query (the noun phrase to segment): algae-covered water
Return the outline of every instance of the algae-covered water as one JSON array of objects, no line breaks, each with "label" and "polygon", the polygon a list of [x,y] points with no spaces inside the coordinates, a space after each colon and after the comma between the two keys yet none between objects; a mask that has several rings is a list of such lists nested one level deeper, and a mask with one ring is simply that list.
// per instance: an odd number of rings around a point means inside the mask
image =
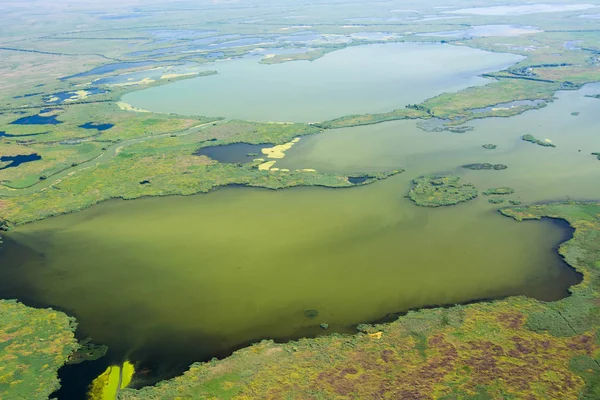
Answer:
[{"label": "algae-covered water", "polygon": [[[333,332],[352,332],[355,324],[379,319],[390,313],[428,305],[445,304],[522,294],[545,300],[556,300],[567,295],[567,287],[579,281],[579,276],[559,259],[555,249],[570,231],[551,221],[517,223],[490,209],[484,199],[447,209],[427,209],[414,206],[404,196],[409,178],[408,173],[372,185],[349,190],[313,188],[274,191],[229,187],[207,195],[107,202],[84,211],[22,226],[7,234],[0,258],[0,295],[58,307],[77,317],[82,334],[111,347],[111,355],[161,368],[153,372],[163,376],[184,370],[190,362],[227,354],[231,350],[257,338],[285,339],[320,334],[319,323],[329,323]],[[306,310],[318,310],[317,318],[305,317]]]},{"label": "algae-covered water", "polygon": [[123,97],[123,101],[150,111],[268,121],[316,122],[351,114],[385,112],[402,107],[410,103],[417,103],[446,91],[456,91],[470,86],[487,84],[491,81],[477,76],[482,73],[501,70],[521,60],[521,55],[493,53],[466,47],[434,44],[398,43],[351,47],[330,53],[313,62],[298,61],[272,65],[261,65],[256,58],[238,59],[215,63],[210,68],[218,71],[218,75],[191,79],[131,93]]}]

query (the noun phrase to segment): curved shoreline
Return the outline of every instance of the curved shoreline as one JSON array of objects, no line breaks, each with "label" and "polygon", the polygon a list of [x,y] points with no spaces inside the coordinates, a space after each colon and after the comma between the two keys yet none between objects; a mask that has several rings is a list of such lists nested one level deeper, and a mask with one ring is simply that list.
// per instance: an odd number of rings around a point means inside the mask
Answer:
[{"label": "curved shoreline", "polygon": [[[137,390],[130,389],[125,392],[125,399],[135,399],[166,392],[171,385],[179,386],[185,382],[193,387],[187,390],[200,390],[201,382],[210,382],[210,371],[226,365],[228,369],[235,368],[235,364],[246,365],[262,357],[267,364],[259,363],[256,367],[267,370],[270,362],[281,363],[280,357],[292,357],[295,352],[308,352],[313,346],[327,352],[336,352],[336,348],[342,343],[355,343],[352,347],[356,346],[369,348],[367,343],[374,339],[391,335],[390,331],[400,329],[412,319],[427,315],[476,309],[510,309],[518,303],[526,309],[533,310],[551,308],[572,301],[578,301],[577,298],[589,283],[591,271],[579,263],[574,265],[567,252],[574,246],[585,246],[593,244],[581,238],[581,226],[566,214],[559,216],[551,212],[547,215],[543,212],[522,216],[518,215],[519,210],[535,209],[543,206],[529,206],[499,210],[503,215],[516,220],[549,218],[564,221],[572,228],[570,238],[560,243],[557,248],[557,255],[563,259],[567,265],[584,275],[582,282],[570,288],[568,296],[555,302],[545,302],[520,296],[497,299],[487,302],[478,301],[470,302],[466,305],[457,304],[446,307],[421,307],[417,311],[411,310],[393,321],[375,325],[360,325],[359,333],[352,335],[339,335],[297,340],[280,344],[272,340],[264,340],[249,347],[236,351],[230,356],[222,360],[203,363],[195,363],[184,374],[172,379],[162,382],[159,386],[147,387]],[[600,203],[551,203],[544,206],[561,208],[593,206],[600,210]],[[524,325],[515,331],[522,329],[529,335],[539,335]],[[577,338],[582,332],[573,331],[572,337]],[[173,387],[174,393],[183,394]],[[282,356],[274,355],[281,352]],[[240,381],[239,384],[246,385]]]},{"label": "curved shoreline", "polygon": [[[553,304],[561,302],[573,295],[573,289],[578,287],[581,283],[570,287],[567,296],[559,300],[548,302],[544,302],[524,295],[493,298],[475,299],[459,303],[449,304],[428,305],[407,310],[400,313],[390,313],[381,318],[368,322],[356,325],[359,330],[354,334],[343,334],[335,333],[324,337],[320,335],[289,339],[275,339],[250,340],[238,346],[217,362],[207,360],[196,362],[190,367],[209,365],[213,366],[221,362],[228,362],[239,356],[248,356],[256,346],[265,346],[277,348],[294,347],[311,340],[326,340],[329,336],[350,341],[363,335],[384,331],[393,324],[400,324],[406,316],[421,314],[425,312],[436,312],[442,310],[454,309],[472,305],[476,306],[486,304],[491,306],[520,299],[537,304]],[[569,225],[569,230],[565,232],[566,236],[561,238],[553,250],[557,252],[557,256],[564,260],[564,257],[559,250],[574,240],[575,229],[567,219],[542,216],[540,219],[548,218],[562,221]],[[173,379],[178,379],[189,372],[185,371],[182,375],[165,380],[163,384],[168,384]],[[566,267],[574,269],[583,275],[586,271],[580,271],[575,267],[565,261]],[[517,219],[500,211],[504,215],[514,219]],[[133,393],[138,390],[127,389]]]}]

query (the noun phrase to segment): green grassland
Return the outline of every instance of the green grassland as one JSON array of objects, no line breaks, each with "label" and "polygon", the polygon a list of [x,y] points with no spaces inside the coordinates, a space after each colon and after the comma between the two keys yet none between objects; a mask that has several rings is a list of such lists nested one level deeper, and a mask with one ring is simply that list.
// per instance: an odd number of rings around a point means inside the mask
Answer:
[{"label": "green grassland", "polygon": [[559,253],[584,276],[583,282],[572,289],[572,296],[557,302],[547,303],[521,297],[485,303],[410,312],[393,323],[371,326],[360,326],[361,332],[354,336],[332,335],[282,344],[265,341],[237,352],[226,360],[194,364],[184,375],[141,390],[123,390],[120,399],[283,399],[377,398],[404,399],[584,399],[591,400],[600,397],[600,212],[600,203],[564,203],[504,209],[503,214],[518,220],[548,217],[566,219],[575,230],[573,238],[560,246]]},{"label": "green grassland", "polygon": [[0,300],[0,399],[41,399],[48,398],[50,394],[60,387],[56,372],[68,359],[70,354],[79,347],[73,334],[76,324],[74,319],[60,312],[48,309],[35,309],[13,301]]}]

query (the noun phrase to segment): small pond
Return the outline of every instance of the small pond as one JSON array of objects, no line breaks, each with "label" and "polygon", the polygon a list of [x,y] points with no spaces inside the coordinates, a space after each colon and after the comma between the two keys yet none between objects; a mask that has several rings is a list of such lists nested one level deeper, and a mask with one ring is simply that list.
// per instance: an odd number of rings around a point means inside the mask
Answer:
[{"label": "small pond", "polygon": [[98,123],[88,122],[86,123],[78,126],[79,128],[88,129],[95,129],[99,131],[104,131],[114,127],[114,124],[107,123],[101,124],[103,123]]},{"label": "small pond", "polygon": [[194,155],[203,155],[220,162],[225,163],[243,163],[250,162],[254,159],[264,157],[261,152],[261,148],[272,147],[269,145],[255,145],[244,143],[236,143],[227,145],[206,147],[199,149]]},{"label": "small pond", "polygon": [[[60,124],[63,122],[58,120],[56,115],[47,116],[35,115],[23,117],[11,122],[10,124],[17,125],[55,125]],[[47,110],[42,110],[43,113]]]},{"label": "small pond", "polygon": [[[35,161],[43,159],[36,153],[26,155],[4,156],[0,156],[0,170],[17,167],[22,164]],[[3,164],[7,162],[9,164]]]}]

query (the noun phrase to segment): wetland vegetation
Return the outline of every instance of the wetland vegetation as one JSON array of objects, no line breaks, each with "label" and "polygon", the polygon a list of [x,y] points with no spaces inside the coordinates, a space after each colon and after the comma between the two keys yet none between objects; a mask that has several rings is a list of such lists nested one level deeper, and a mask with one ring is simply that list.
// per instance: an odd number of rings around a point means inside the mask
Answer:
[{"label": "wetland vegetation", "polygon": [[514,194],[515,190],[511,188],[507,187],[500,187],[498,188],[491,188],[486,190],[482,192],[482,194],[487,195],[507,195]]},{"label": "wetland vegetation", "polygon": [[549,139],[541,140],[536,138],[532,135],[531,134],[527,134],[523,136],[522,135],[522,140],[535,144],[545,147],[556,147],[556,145],[552,143]]},{"label": "wetland vegetation", "polygon": [[[395,398],[448,399],[467,398],[600,399],[599,214],[598,161],[597,110],[600,87],[600,43],[596,4],[524,4],[509,0],[477,6],[465,1],[362,3],[281,2],[275,6],[261,0],[250,5],[221,2],[150,3],[139,0],[89,2],[31,0],[7,4],[5,29],[0,36],[0,375],[0,398],[48,399],[297,398]],[[555,148],[549,152],[521,141]]]},{"label": "wetland vegetation", "polygon": [[503,170],[508,168],[507,165],[503,164],[480,163],[479,163],[476,163],[472,164],[467,164],[462,166],[463,168],[473,170]]},{"label": "wetland vegetation", "polygon": [[471,200],[478,196],[478,191],[472,184],[460,182],[460,177],[456,176],[448,176],[434,175],[418,178],[413,181],[414,186],[409,193],[409,198],[419,206],[432,207],[446,206],[453,205]]}]

